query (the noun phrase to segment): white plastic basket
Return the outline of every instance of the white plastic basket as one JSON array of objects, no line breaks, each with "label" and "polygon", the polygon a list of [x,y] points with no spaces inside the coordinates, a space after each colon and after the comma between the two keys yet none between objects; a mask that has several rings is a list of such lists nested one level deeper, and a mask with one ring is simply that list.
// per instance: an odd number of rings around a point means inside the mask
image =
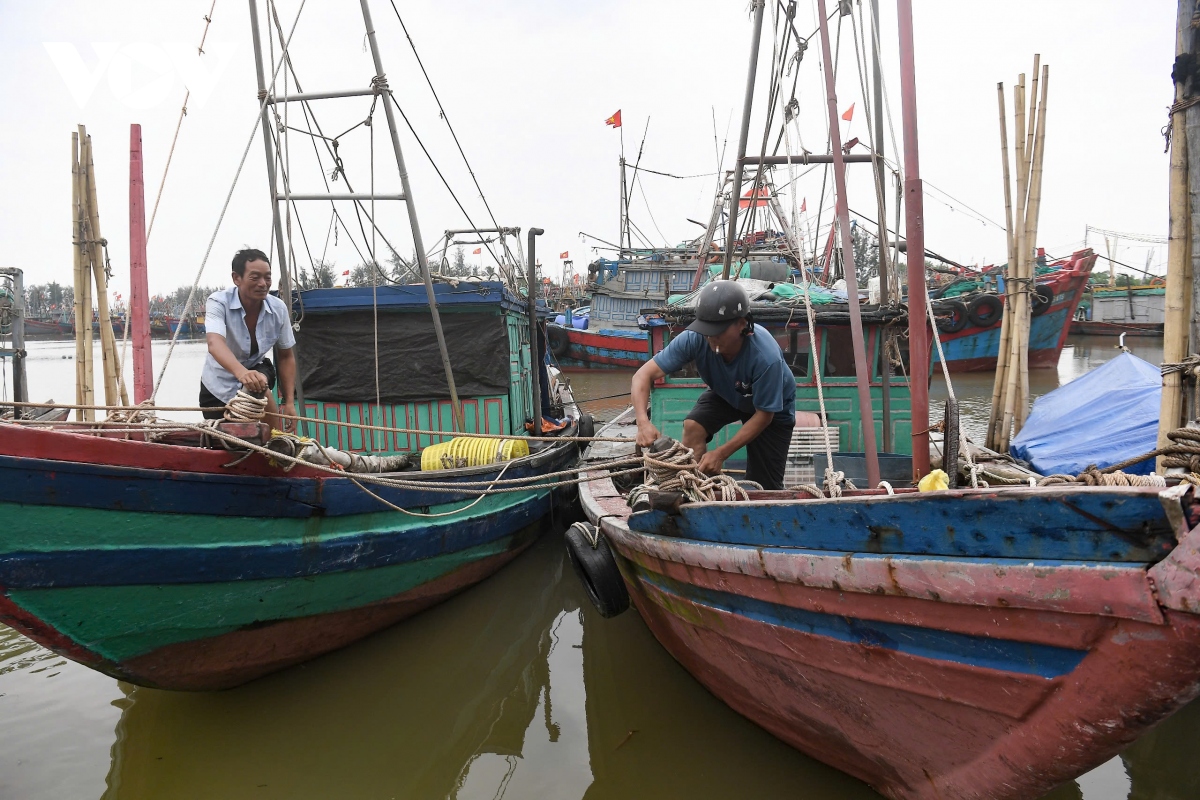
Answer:
[{"label": "white plastic basket", "polygon": [[813,454],[825,451],[825,438],[824,431],[828,429],[830,445],[833,452],[839,452],[839,429],[835,427],[824,429],[820,427],[795,427],[792,433],[783,483],[786,488],[801,484],[813,484],[817,483],[813,461]]}]

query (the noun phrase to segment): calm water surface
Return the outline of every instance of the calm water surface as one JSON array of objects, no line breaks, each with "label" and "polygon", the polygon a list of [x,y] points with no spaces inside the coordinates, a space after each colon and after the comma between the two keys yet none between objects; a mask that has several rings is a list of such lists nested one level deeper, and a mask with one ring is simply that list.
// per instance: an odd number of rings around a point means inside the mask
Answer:
[{"label": "calm water surface", "polygon": [[[478,798],[810,798],[814,800],[865,800],[879,796],[857,781],[798,753],[733,713],[704,690],[656,643],[635,612],[604,621],[588,605],[553,533],[495,577],[432,610],[349,648],[231,691],[199,694],[169,693],[130,686],[66,661],[0,625],[0,799],[73,798],[137,799]],[[1050,794],[1046,800],[1200,799],[1200,775],[1193,758],[1200,743],[1200,704],[1193,704],[1099,769]],[[28,366],[33,398],[73,399],[73,344],[35,341]],[[1079,339],[1065,350],[1057,371],[1038,371],[1031,376],[1035,395],[1043,393],[1118,354],[1109,339]],[[629,373],[573,373],[576,394],[601,419],[625,407],[629,385]],[[159,403],[193,404],[204,345],[184,342],[176,348]],[[968,425],[979,425],[991,393],[991,375],[956,377],[955,386]],[[1157,363],[1162,350],[1138,346],[1135,353]],[[155,362],[160,365],[166,343],[155,343]],[[944,398],[944,388],[935,380],[934,398]]]}]

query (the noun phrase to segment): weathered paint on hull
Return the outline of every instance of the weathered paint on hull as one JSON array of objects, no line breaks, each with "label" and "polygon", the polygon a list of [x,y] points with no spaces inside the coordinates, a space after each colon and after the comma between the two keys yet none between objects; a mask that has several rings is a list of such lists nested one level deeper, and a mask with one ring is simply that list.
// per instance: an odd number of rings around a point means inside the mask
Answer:
[{"label": "weathered paint on hull", "polygon": [[[1001,326],[997,324],[989,328],[969,327],[956,334],[941,334],[948,368],[952,372],[994,371],[997,363]],[[1029,351],[1029,368],[1051,368],[1056,366],[1066,339],[1069,307],[1064,305],[1049,310],[1044,314],[1032,318]],[[940,361],[936,346],[931,357],[935,365]]]},{"label": "weathered paint on hull", "polygon": [[612,334],[596,331],[589,332],[572,329],[567,331],[569,346],[567,355],[557,358],[562,367],[611,369],[636,368],[648,360],[649,346],[648,337],[643,333],[638,336]]},{"label": "weathered paint on hull", "polygon": [[[310,468],[297,467],[286,477],[257,454],[222,472],[229,453],[5,427],[0,442],[0,606],[0,620],[60,654],[116,677],[161,689],[211,689],[231,686],[342,646],[412,614],[489,575],[534,541],[550,502],[547,489],[491,495],[474,504],[468,494],[400,490],[391,500],[420,512],[401,516],[363,492],[346,492],[348,479],[317,476]],[[548,450],[538,469],[551,471],[574,459],[573,446],[564,444]],[[73,461],[39,457],[56,446]],[[88,463],[99,447],[113,464]],[[515,466],[508,475],[530,469]]]},{"label": "weathered paint on hull", "polygon": [[692,503],[670,518],[657,511],[633,514],[609,480],[580,486],[584,508],[612,543],[634,602],[659,642],[715,695],[789,744],[863,780],[896,800],[1028,800],[1098,765],[1200,693],[1200,618],[1184,611],[1200,611],[1200,526],[1188,532],[1175,490],[1040,489],[972,490],[796,502],[786,493],[755,493],[750,503]]}]

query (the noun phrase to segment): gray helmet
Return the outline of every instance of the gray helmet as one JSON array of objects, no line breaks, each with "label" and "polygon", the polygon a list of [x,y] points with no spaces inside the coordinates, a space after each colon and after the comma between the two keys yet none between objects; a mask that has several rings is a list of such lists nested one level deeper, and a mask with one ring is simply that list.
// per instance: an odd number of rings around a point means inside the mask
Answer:
[{"label": "gray helmet", "polygon": [[746,317],[750,311],[750,302],[748,294],[740,283],[730,280],[716,280],[703,287],[700,291],[696,307],[696,319],[688,326],[688,330],[694,331],[704,336],[715,336],[723,332],[731,322]]}]

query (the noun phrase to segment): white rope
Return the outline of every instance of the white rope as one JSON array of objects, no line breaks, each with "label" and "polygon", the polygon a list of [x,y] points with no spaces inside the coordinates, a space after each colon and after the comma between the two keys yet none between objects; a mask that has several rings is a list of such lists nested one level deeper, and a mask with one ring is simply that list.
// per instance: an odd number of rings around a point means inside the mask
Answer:
[{"label": "white rope", "polygon": [[701,473],[693,450],[672,439],[672,445],[666,450],[652,455],[648,449],[643,454],[648,480],[640,489],[645,491],[651,488],[666,492],[673,491],[683,492],[692,502],[704,502],[719,501],[730,502],[749,499],[747,492],[730,476],[723,473],[711,476]]},{"label": "white rope", "polygon": [[[938,354],[942,372],[948,395],[948,402],[953,401],[957,406],[957,401],[948,368],[942,344],[933,312],[932,303],[926,303],[926,308]],[[979,488],[978,469],[972,457],[969,442],[962,440],[960,450],[966,457],[972,488]],[[944,470],[957,470],[957,464],[949,465],[943,463]],[[943,432],[944,441],[951,436],[952,432],[948,429]],[[952,433],[957,437],[961,431],[961,424],[958,431]],[[943,446],[943,462],[946,448]]]},{"label": "white rope", "polygon": [[255,422],[260,420],[264,417],[268,402],[266,397],[256,397],[240,388],[235,396],[226,405],[223,419],[233,422]]},{"label": "white rope", "polygon": [[[261,98],[259,110],[231,185],[226,197],[200,266],[191,287],[177,326],[172,338],[150,400],[154,402],[159,391],[185,319],[191,310],[196,292],[230,203],[247,158],[251,146],[258,131],[264,109],[270,96],[274,92],[277,75],[284,62],[282,59],[273,71],[269,92]],[[307,0],[302,0],[287,40],[283,45],[285,53],[295,32],[301,14]]]},{"label": "white rope", "polygon": [[[845,474],[835,470],[821,375],[819,354],[816,349],[816,335],[813,309],[809,292],[809,285],[816,278],[805,266],[803,252],[799,258],[803,280],[801,286],[805,306],[809,338],[810,360],[816,384],[821,418],[821,426],[827,459],[827,463],[824,478],[824,486],[830,497],[841,497],[841,484]],[[795,236],[799,226],[797,214],[795,170],[792,158],[791,138],[785,121],[783,126],[791,195],[793,236]],[[798,128],[798,119],[794,117],[793,121]]]}]

